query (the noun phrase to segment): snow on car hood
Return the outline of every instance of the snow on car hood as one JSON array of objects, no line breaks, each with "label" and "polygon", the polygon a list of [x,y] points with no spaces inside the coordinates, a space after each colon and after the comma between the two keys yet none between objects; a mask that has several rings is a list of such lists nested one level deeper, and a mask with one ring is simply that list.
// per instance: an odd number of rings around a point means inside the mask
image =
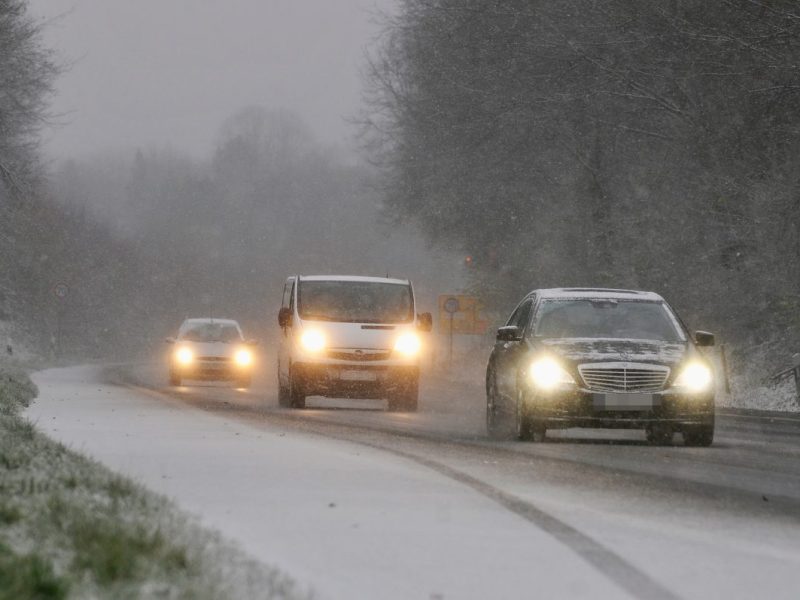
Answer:
[{"label": "snow on car hood", "polygon": [[547,339],[539,340],[544,347],[566,359],[578,362],[589,362],[610,361],[655,363],[669,365],[675,365],[683,359],[687,351],[687,345],[683,343],[676,343],[648,340],[577,338],[568,339]]}]

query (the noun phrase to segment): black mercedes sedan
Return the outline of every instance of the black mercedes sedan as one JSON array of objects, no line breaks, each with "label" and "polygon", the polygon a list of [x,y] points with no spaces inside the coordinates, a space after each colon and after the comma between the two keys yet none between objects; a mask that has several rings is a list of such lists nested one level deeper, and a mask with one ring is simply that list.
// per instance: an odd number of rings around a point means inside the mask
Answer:
[{"label": "black mercedes sedan", "polygon": [[714,335],[700,330],[692,336],[676,314],[661,296],[651,292],[605,289],[565,288],[534,290],[523,299],[497,334],[497,340],[490,357],[486,373],[487,429],[491,436],[513,435],[523,440],[544,441],[547,429],[579,427],[598,428],[643,428],[650,443],[667,445],[679,431],[688,446],[710,446],[714,435],[714,379],[711,366],[698,348],[714,345]]}]

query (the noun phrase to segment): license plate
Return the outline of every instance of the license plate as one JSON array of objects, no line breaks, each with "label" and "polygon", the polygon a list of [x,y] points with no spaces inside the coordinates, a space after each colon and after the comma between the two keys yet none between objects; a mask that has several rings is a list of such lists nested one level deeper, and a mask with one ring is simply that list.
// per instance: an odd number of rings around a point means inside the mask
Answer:
[{"label": "license plate", "polygon": [[377,375],[374,371],[358,370],[342,370],[340,373],[340,379],[346,381],[377,381]]},{"label": "license plate", "polygon": [[658,399],[654,394],[640,393],[597,393],[593,395],[593,408],[601,410],[647,410],[651,409],[658,404]]}]

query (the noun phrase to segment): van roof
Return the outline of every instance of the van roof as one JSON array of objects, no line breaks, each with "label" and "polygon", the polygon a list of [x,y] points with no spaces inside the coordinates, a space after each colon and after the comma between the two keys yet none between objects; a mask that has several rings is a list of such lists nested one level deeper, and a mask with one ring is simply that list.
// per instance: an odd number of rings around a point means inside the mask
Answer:
[{"label": "van roof", "polygon": [[408,285],[409,281],[406,279],[400,279],[384,277],[371,277],[361,276],[339,275],[311,275],[313,276],[300,275],[299,278],[302,281],[340,281],[363,282],[401,284]]}]

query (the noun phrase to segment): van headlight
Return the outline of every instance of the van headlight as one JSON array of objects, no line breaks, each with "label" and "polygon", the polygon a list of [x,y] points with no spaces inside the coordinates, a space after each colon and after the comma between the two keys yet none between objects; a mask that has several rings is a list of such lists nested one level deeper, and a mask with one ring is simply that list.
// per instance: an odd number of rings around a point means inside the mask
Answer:
[{"label": "van headlight", "polygon": [[234,355],[234,361],[237,366],[242,367],[247,367],[251,365],[253,361],[253,355],[251,351],[243,348],[236,351]]},{"label": "van headlight", "polygon": [[194,359],[194,355],[193,351],[189,348],[185,347],[181,347],[176,350],[174,356],[176,361],[180,364],[185,366],[191,364]]},{"label": "van headlight", "polygon": [[407,357],[412,357],[417,355],[421,348],[421,340],[416,334],[408,332],[399,336],[396,341],[394,347],[395,351]]},{"label": "van headlight", "polygon": [[711,369],[701,362],[690,362],[681,370],[674,383],[675,387],[683,388],[691,392],[698,393],[706,391],[711,387],[713,380],[713,375]]},{"label": "van headlight", "polygon": [[555,360],[548,357],[536,359],[529,367],[528,374],[530,380],[536,388],[543,390],[550,390],[554,389],[560,385],[574,385],[576,380]]},{"label": "van headlight", "polygon": [[314,329],[310,329],[303,332],[300,338],[300,344],[303,349],[304,350],[310,353],[315,353],[319,352],[325,348],[326,344],[325,336],[319,331]]}]

